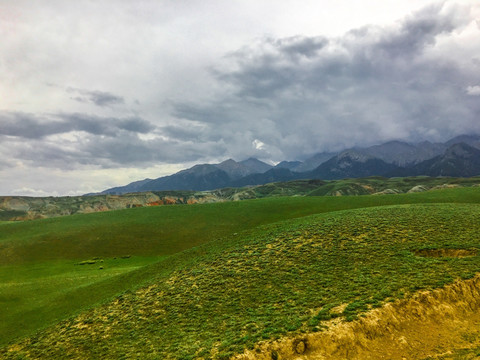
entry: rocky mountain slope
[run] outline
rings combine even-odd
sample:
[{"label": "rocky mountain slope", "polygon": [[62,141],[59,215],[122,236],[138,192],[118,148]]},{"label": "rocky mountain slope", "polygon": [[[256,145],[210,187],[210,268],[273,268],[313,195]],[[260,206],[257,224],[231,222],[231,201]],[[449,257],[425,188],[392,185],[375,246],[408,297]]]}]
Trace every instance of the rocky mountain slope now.
[{"label": "rocky mountain slope", "polygon": [[390,176],[417,176],[421,175],[434,177],[445,176],[466,177],[480,175],[480,150],[463,142],[454,144],[447,148],[443,154],[422,162],[410,167],[397,169],[388,174]]},{"label": "rocky mountain slope", "polygon": [[446,150],[444,154],[423,162],[414,167],[413,166],[414,173],[421,175],[436,176],[474,176],[479,174],[480,164],[480,150],[473,147],[462,142],[451,146]]},{"label": "rocky mountain slope", "polygon": [[437,143],[431,143],[427,141],[416,144],[411,144],[399,141],[391,141],[384,144],[372,146],[364,149],[357,150],[365,154],[382,160],[388,163],[403,167],[407,167],[437,156],[441,154],[445,151],[447,146],[445,144]]},{"label": "rocky mountain slope", "polygon": [[155,179],[147,179],[134,182],[124,186],[111,188],[101,192],[100,194],[109,194],[116,195],[134,192],[149,191],[184,190],[195,190],[199,191],[216,189],[231,186],[234,181],[250,175],[266,172],[274,167],[255,158],[250,158],[240,162],[229,159],[218,164],[200,164],[179,172],[175,174]]},{"label": "rocky mountain slope", "polygon": [[373,176],[383,176],[398,168],[396,165],[387,163],[381,159],[370,156],[354,150],[347,150],[325,162],[309,173],[307,175],[308,178],[314,178],[330,180],[334,179],[353,178]]},{"label": "rocky mountain slope", "polygon": [[[457,176],[462,177],[480,175],[480,165],[478,161],[479,155],[474,151],[480,151],[480,136],[474,135],[462,135],[443,143],[431,143],[426,141],[414,144],[398,141],[392,141],[366,148],[350,149],[337,153],[319,153],[303,161],[283,161],[274,167],[259,160],[252,158],[239,162],[230,159],[218,164],[200,164],[172,175],[152,180],[146,179],[123,186],[105,190],[100,194],[122,194],[131,192],[146,191],[189,190],[201,191],[229,187],[238,187],[252,185],[261,185],[271,182],[286,181],[300,179],[322,179],[326,180],[348,178],[357,178],[369,176],[415,176],[419,175],[436,176]],[[462,150],[457,145],[461,143],[469,147]],[[466,152],[470,154],[467,165],[465,157]],[[452,150],[452,146],[457,146],[457,150]]]}]

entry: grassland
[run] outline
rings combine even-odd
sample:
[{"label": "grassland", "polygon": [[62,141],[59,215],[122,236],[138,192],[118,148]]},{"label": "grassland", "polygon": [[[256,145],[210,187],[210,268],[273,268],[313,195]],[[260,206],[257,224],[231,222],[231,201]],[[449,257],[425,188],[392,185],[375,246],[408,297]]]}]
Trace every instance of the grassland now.
[{"label": "grassland", "polygon": [[148,256],[157,256],[170,255],[224,236],[265,224],[320,213],[376,206],[417,203],[480,203],[480,190],[476,187],[471,187],[411,194],[371,196],[325,197],[282,197],[223,203],[129,209],[109,212],[76,215],[65,217],[5,224],[0,234],[0,265],[4,265],[55,260],[83,260],[95,257],[112,257],[129,255]]},{"label": "grassland", "polygon": [[[442,286],[457,278],[468,279],[479,271],[480,188],[461,188],[415,194],[330,198],[278,198],[219,204],[135,209],[3,225],[0,237],[0,251],[3,264],[0,268],[0,286],[10,290],[2,294],[2,315],[0,337],[5,344],[67,317],[71,318],[0,352],[0,356],[53,358],[65,355],[82,358],[167,358],[192,359],[197,357],[225,359],[260,341],[298,332],[322,331],[325,320],[336,316],[351,321],[368,309],[419,290]],[[467,250],[470,257],[427,257],[422,251],[446,249]],[[75,265],[90,259],[94,264]],[[36,320],[29,326],[29,318]]]},{"label": "grassland", "polygon": [[93,304],[113,296],[129,287],[135,286],[142,281],[133,275],[135,270],[143,268],[147,265],[161,261],[164,257],[153,256],[151,257],[98,258],[80,261],[64,260],[45,261],[18,265],[0,266],[0,338],[2,343],[12,338],[27,334],[34,330],[56,322],[62,319],[74,309],[78,311]]}]

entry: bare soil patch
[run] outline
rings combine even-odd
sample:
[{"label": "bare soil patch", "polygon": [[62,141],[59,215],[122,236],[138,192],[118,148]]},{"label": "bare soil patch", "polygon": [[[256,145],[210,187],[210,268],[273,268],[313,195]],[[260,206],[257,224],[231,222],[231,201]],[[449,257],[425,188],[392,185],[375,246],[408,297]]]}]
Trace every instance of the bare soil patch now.
[{"label": "bare soil patch", "polygon": [[478,348],[480,343],[480,274],[471,279],[459,281],[438,290],[417,293],[407,299],[398,300],[371,311],[359,320],[348,322],[329,323],[328,330],[316,333],[311,333],[259,344],[255,349],[235,357],[236,360],[343,360],[391,359],[390,360],[445,358],[454,351]]},{"label": "bare soil patch", "polygon": [[479,250],[476,249],[445,249],[425,249],[413,251],[416,256],[436,258],[446,257],[453,258],[460,258],[476,256]]}]

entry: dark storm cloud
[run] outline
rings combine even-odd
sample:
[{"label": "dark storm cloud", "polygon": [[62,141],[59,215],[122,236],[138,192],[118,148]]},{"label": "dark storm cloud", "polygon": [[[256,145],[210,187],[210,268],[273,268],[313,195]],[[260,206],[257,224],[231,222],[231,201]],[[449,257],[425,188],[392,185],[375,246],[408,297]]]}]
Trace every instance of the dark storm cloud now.
[{"label": "dark storm cloud", "polygon": [[[76,140],[74,146],[69,141],[45,141],[34,139],[26,142],[21,139],[5,139],[0,146],[3,156],[8,156],[35,166],[68,169],[74,169],[80,165],[92,165],[104,168],[114,168],[120,166],[136,166],[151,165],[157,163],[175,163],[187,161],[194,161],[207,157],[214,157],[226,151],[226,146],[221,142],[210,142],[206,141],[199,144],[194,142],[183,142],[166,139],[143,140],[131,133],[124,133],[116,138],[96,136],[91,134]],[[0,162],[0,168],[5,167],[9,164]]]},{"label": "dark storm cloud", "polygon": [[[480,73],[475,66],[479,59],[447,56],[445,48],[435,46],[443,40],[453,38],[470,20],[459,7],[446,7],[442,3],[415,13],[393,26],[368,26],[348,32],[339,38],[297,36],[284,38],[265,38],[224,56],[224,63],[215,68],[208,79],[205,93],[198,97],[181,94],[182,98],[203,100],[176,101],[166,124],[160,114],[147,111],[158,126],[140,117],[110,117],[68,112],[38,115],[29,113],[0,111],[0,151],[4,157],[39,166],[73,168],[79,164],[112,168],[120,166],[149,166],[160,163],[181,163],[231,157],[241,160],[251,156],[274,160],[293,160],[315,152],[340,150],[346,147],[374,144],[393,139],[416,140],[442,140],[461,133],[480,131],[478,92],[480,84]],[[125,103],[124,98],[107,92],[68,88],[67,92],[74,100],[102,107],[101,112],[122,114],[120,105]],[[462,60],[472,66],[462,67]],[[66,88],[58,87],[64,96]]]},{"label": "dark storm cloud", "polygon": [[92,103],[98,106],[103,107],[124,104],[125,102],[124,98],[113,94],[108,92],[99,91],[95,91],[80,89],[70,87],[65,90],[69,93],[75,93],[79,95],[70,98],[76,101],[87,103]]},{"label": "dark storm cloud", "polygon": [[[460,24],[455,12],[441,15],[442,5],[436,5],[427,8],[406,19],[398,29],[384,29],[370,26],[351,31],[341,38],[328,40],[321,37],[308,38],[298,37],[277,40],[267,39],[256,48],[246,48],[232,55],[233,61],[237,66],[237,70],[218,74],[218,78],[237,86],[237,95],[269,97],[280,91],[300,85],[303,89],[325,89],[331,85],[343,89],[351,86],[364,85],[367,80],[381,84],[385,77],[399,74],[403,76],[415,70],[416,62],[428,45],[432,45],[438,35],[452,31]],[[405,61],[403,69],[395,65]]]},{"label": "dark storm cloud", "polygon": [[90,153],[92,157],[96,157],[96,163],[106,167],[111,167],[116,164],[129,165],[149,164],[158,163],[175,163],[187,161],[194,161],[203,157],[216,156],[220,153],[225,153],[225,145],[220,142],[207,142],[197,143],[189,141],[179,141],[167,139],[163,139],[143,140],[131,134],[127,133],[118,138],[106,138],[93,142],[91,141],[85,146],[84,151]]},{"label": "dark storm cloud", "polygon": [[205,127],[200,126],[190,123],[185,123],[183,124],[166,126],[161,128],[162,133],[171,138],[175,139],[179,141],[194,141],[203,139],[208,138],[208,133],[207,135],[205,131]]},{"label": "dark storm cloud", "polygon": [[91,134],[98,135],[116,136],[120,130],[128,131],[134,133],[138,133],[145,134],[155,129],[154,125],[147,121],[138,117],[117,118],[111,117],[102,117],[84,114],[74,113],[76,114],[61,114],[58,116],[65,120],[64,121],[72,126],[73,130],[84,131]]},{"label": "dark storm cloud", "polygon": [[145,134],[155,129],[154,125],[142,119],[137,117],[132,117],[134,118],[121,119],[117,121],[117,125],[119,129],[121,129],[134,133],[140,133]]},{"label": "dark storm cloud", "polygon": [[[168,131],[162,136],[149,136],[143,139],[140,135],[145,134],[152,135],[158,130],[150,123],[138,117],[120,118],[101,117],[83,114],[58,114],[41,117],[30,114],[14,112],[0,112],[0,151],[5,158],[27,163],[35,166],[74,169],[79,165],[92,165],[108,168],[121,166],[144,165],[150,165],[154,163],[175,163],[187,161],[194,161],[201,158],[217,156],[226,152],[226,145],[221,141],[213,141],[204,136],[201,142],[180,137],[176,139],[167,137]],[[81,136],[66,137],[50,135],[68,134],[73,131],[82,131]],[[11,163],[0,161],[0,168],[6,168]]]},{"label": "dark storm cloud", "polygon": [[388,56],[394,58],[401,57],[405,58],[422,52],[425,46],[431,45],[435,43],[435,39],[439,34],[451,32],[460,25],[462,19],[457,16],[458,13],[452,12],[445,16],[438,16],[444,6],[442,2],[438,4],[434,4],[416,13],[414,17],[408,18],[404,21],[400,29],[392,33],[388,34],[384,40],[380,40],[376,48],[381,51],[384,50]]},{"label": "dark storm cloud", "polygon": [[282,53],[294,59],[303,57],[310,58],[314,57],[318,51],[328,44],[328,40],[326,38],[320,37],[311,38],[298,36],[283,39],[271,40],[279,49],[280,47]]},{"label": "dark storm cloud", "polygon": [[69,145],[56,142],[47,142],[35,139],[26,142],[17,140],[9,140],[11,145],[8,151],[19,161],[27,163],[36,167],[45,167],[67,169],[71,170],[76,168],[79,164],[83,165],[92,164],[92,159],[89,153],[84,151],[78,143],[75,147],[67,146]]},{"label": "dark storm cloud", "polygon": [[[350,31],[340,38],[308,37],[292,37],[284,39],[264,39],[257,44],[229,54],[227,66],[213,73],[219,84],[226,90],[208,103],[194,104],[185,102],[176,104],[174,115],[185,120],[190,120],[204,125],[202,136],[208,139],[221,138],[241,154],[240,140],[244,147],[257,139],[266,145],[261,149],[267,154],[293,158],[309,152],[336,150],[345,146],[366,145],[392,139],[419,140],[441,140],[465,132],[480,131],[478,120],[480,105],[468,95],[467,86],[480,83],[480,74],[462,66],[440,51],[432,51],[440,38],[447,38],[470,22],[463,7],[447,7],[441,2],[413,14],[394,26],[385,28],[370,26]],[[192,134],[176,134],[187,139]],[[168,129],[172,135],[176,129]]]},{"label": "dark storm cloud", "polygon": [[122,131],[145,134],[155,129],[154,125],[138,117],[117,118],[109,117],[104,117],[82,114],[57,114],[41,116],[19,112],[8,112],[0,111],[0,135],[4,135],[32,139],[40,139],[50,135],[66,133],[74,131],[83,131],[90,134],[115,137]]},{"label": "dark storm cloud", "polygon": [[71,126],[65,122],[48,120],[44,121],[36,115],[19,112],[0,112],[0,135],[4,135],[27,138],[28,139],[41,138],[48,135],[71,131]]}]

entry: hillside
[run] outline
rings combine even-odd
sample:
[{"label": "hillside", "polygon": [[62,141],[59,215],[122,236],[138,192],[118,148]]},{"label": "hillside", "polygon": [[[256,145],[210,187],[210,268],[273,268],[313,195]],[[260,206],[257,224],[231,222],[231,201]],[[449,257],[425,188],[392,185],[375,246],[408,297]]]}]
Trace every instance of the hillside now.
[{"label": "hillside", "polygon": [[237,237],[239,233],[262,225],[315,214],[350,209],[405,203],[440,203],[444,202],[475,203],[480,202],[480,194],[477,188],[459,188],[437,191],[399,195],[344,197],[278,197],[254,200],[185,206],[167,206],[136,208],[14,223],[0,223],[0,286],[2,291],[0,298],[0,343],[4,343],[59,321],[81,310],[106,301],[127,290],[135,288],[158,276],[159,268],[169,270],[161,265],[150,265],[185,250],[200,246],[213,240],[228,241]]},{"label": "hillside", "polygon": [[[3,358],[105,358],[228,359],[249,349],[258,348],[260,358],[284,359],[282,347],[275,347],[287,336],[297,340],[295,357],[315,354],[306,339],[332,326],[331,319],[354,323],[366,312],[398,298],[408,298],[419,291],[439,288],[458,279],[471,279],[479,270],[480,245],[478,240],[480,209],[480,194],[477,188],[465,189],[452,189],[396,196],[374,196],[345,198],[303,198],[271,199],[234,203],[199,205],[197,210],[222,206],[245,206],[245,214],[250,214],[248,206],[269,204],[277,210],[281,200],[293,206],[315,201],[317,210],[325,213],[253,227],[244,227],[244,231],[226,233],[222,238],[171,256],[144,272],[146,279],[143,285],[90,310],[62,322],[23,340],[12,343],[0,351]],[[357,358],[355,347],[340,347],[338,358]],[[175,207],[127,210],[119,213],[167,211]],[[471,329],[466,339],[479,330]],[[398,205],[401,201],[418,203]],[[351,210],[334,211],[345,206]],[[91,214],[91,218],[106,214]]]},{"label": "hillside", "polygon": [[[367,178],[326,181],[320,180],[299,180],[269,183],[262,185],[233,188],[227,188],[210,191],[153,191],[120,195],[95,195],[76,197],[48,197],[44,198],[32,197],[0,197],[0,221],[14,221],[56,217],[61,216],[99,212],[132,208],[171,205],[198,204],[284,196],[343,196],[377,194],[389,194],[406,193],[410,191],[423,191],[447,187],[464,186],[466,187],[480,185],[480,177],[462,178],[443,177],[439,178],[426,177],[394,178],[371,177]],[[253,174],[240,180],[248,179],[265,183],[272,180],[272,176],[283,173],[286,179],[290,179],[292,174],[287,168],[274,168],[262,174]]]},{"label": "hillside", "polygon": [[81,214],[148,206],[152,206],[176,204],[184,204],[201,202],[218,201],[218,199],[207,194],[201,194],[195,195],[194,192],[184,191],[166,191],[161,193],[151,192],[125,194],[120,196],[112,195],[98,195],[67,197],[36,197],[4,196],[0,197],[0,221],[4,221],[27,220],[77,214]]}]

